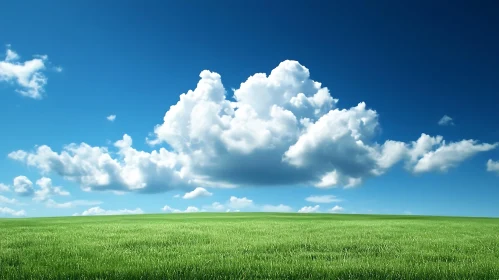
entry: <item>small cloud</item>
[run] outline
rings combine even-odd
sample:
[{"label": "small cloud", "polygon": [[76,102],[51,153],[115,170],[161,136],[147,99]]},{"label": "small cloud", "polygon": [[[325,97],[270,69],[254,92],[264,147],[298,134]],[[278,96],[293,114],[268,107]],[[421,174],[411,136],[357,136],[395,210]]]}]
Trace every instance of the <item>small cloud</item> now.
[{"label": "small cloud", "polygon": [[247,208],[253,206],[253,200],[247,199],[246,197],[240,198],[234,197],[236,196],[231,196],[228,204],[230,208],[239,209],[243,208]]},{"label": "small cloud", "polygon": [[438,124],[442,126],[454,125],[453,118],[450,117],[446,115],[445,115],[439,120]]},{"label": "small cloud", "polygon": [[105,215],[126,215],[139,214],[143,214],[144,212],[142,209],[138,208],[131,210],[127,209],[113,210],[107,210],[100,208],[102,207],[96,206],[98,207],[93,207],[89,209],[84,211],[80,214],[76,213],[72,215],[75,216],[84,216]]},{"label": "small cloud", "polygon": [[25,210],[21,210],[17,211],[13,209],[6,207],[0,207],[0,214],[5,214],[13,216],[25,216],[26,214]]},{"label": "small cloud", "polygon": [[194,206],[189,206],[184,210],[177,209],[169,206],[167,205],[166,205],[161,209],[163,212],[176,213],[189,213],[200,212],[200,209]]},{"label": "small cloud", "polygon": [[21,196],[30,196],[34,194],[33,183],[25,176],[18,176],[14,178],[13,183],[14,192]]},{"label": "small cloud", "polygon": [[47,83],[47,78],[44,74],[48,60],[48,56],[44,55],[35,55],[33,59],[24,61],[19,61],[20,57],[14,50],[12,50],[10,45],[7,45],[4,59],[0,61],[0,82],[5,82],[17,85],[19,88],[15,91],[24,96],[35,99],[42,99],[42,93],[44,92],[44,88]]},{"label": "small cloud", "polygon": [[5,61],[10,62],[18,60],[20,57],[16,52],[10,49],[10,47],[8,47],[6,51],[6,54]]},{"label": "small cloud", "polygon": [[[216,211],[223,211],[225,210],[225,206],[218,202],[214,202],[209,208],[210,208]],[[229,210],[228,208],[227,210]]]},{"label": "small cloud", "polygon": [[261,209],[262,209],[263,212],[292,212],[293,210],[291,207],[283,204],[278,204],[280,205],[263,205]]},{"label": "small cloud", "polygon": [[491,159],[490,158],[487,162],[487,171],[491,172],[495,172],[499,174],[499,161],[494,161]]},{"label": "small cloud", "polygon": [[197,187],[197,188],[190,192],[184,194],[183,199],[192,199],[202,197],[208,197],[214,195],[202,187]]},{"label": "small cloud", "polygon": [[177,194],[172,197],[176,198],[180,198],[180,194]]},{"label": "small cloud", "polygon": [[298,213],[314,213],[319,212],[319,210],[320,206],[318,205],[314,205],[316,206],[305,206],[298,210]]},{"label": "small cloud", "polygon": [[10,187],[7,185],[0,183],[0,192],[8,192],[10,191]]},{"label": "small cloud", "polygon": [[412,212],[410,211],[404,211],[403,214],[406,215],[412,215]]},{"label": "small cloud", "polygon": [[63,71],[63,68],[59,66],[57,66],[53,68],[54,70],[55,71],[59,73]]},{"label": "small cloud", "polygon": [[324,195],[320,196],[310,196],[305,199],[306,201],[314,203],[328,203],[337,202],[341,202],[342,200],[333,195]]},{"label": "small cloud", "polygon": [[333,213],[339,213],[344,211],[344,208],[340,206],[337,205],[335,206],[328,211],[328,212]]},{"label": "small cloud", "polygon": [[62,187],[52,185],[52,181],[51,179],[46,177],[42,177],[42,178],[36,181],[36,185],[38,185],[40,189],[35,191],[33,200],[38,201],[45,201],[51,197],[54,196],[69,196],[70,194],[69,192],[62,189]]},{"label": "small cloud", "polygon": [[116,118],[116,115],[110,115],[106,117],[108,121],[114,122]]}]

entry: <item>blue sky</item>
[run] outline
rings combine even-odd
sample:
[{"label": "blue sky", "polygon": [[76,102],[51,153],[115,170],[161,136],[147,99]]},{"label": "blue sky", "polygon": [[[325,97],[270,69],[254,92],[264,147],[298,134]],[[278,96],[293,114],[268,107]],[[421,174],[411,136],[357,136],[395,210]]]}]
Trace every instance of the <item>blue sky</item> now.
[{"label": "blue sky", "polygon": [[497,4],[491,2],[419,1],[415,2],[381,1],[288,3],[259,1],[249,3],[190,1],[145,1],[51,1],[11,1],[2,4],[0,39],[4,56],[0,56],[0,181],[0,217],[133,213],[152,213],[186,211],[318,211],[323,212],[485,216],[499,216],[499,98],[499,50]]}]

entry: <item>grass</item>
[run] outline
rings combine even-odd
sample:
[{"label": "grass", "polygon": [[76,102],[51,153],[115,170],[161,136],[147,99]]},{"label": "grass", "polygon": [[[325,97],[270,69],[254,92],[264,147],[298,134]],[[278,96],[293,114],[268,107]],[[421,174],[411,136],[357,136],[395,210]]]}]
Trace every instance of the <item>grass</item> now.
[{"label": "grass", "polygon": [[479,218],[367,215],[244,213],[197,213],[185,214],[43,218],[19,219],[0,219],[0,279],[259,279],[499,279],[499,219]]}]

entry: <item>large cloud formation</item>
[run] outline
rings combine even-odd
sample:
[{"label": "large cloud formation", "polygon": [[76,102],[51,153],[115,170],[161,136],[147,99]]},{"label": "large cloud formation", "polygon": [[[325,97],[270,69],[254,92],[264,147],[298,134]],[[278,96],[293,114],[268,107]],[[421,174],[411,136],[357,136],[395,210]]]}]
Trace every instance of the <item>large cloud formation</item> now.
[{"label": "large cloud formation", "polygon": [[192,190],[196,187],[216,186],[220,187],[286,185],[312,185],[322,188],[341,186],[354,187],[367,178],[381,175],[394,165],[403,161],[407,170],[416,173],[435,171],[445,171],[477,153],[494,149],[498,144],[481,144],[474,140],[446,143],[441,136],[430,136],[422,133],[418,140],[408,143],[390,140],[378,144],[375,140],[380,128],[377,112],[362,102],[352,108],[337,108],[339,100],[332,97],[328,88],[310,78],[309,70],[296,61],[287,60],[281,63],[268,75],[260,73],[251,76],[236,89],[232,97],[227,94],[219,74],[206,70],[202,71],[196,88],[180,95],[179,101],[166,112],[162,123],[156,126],[152,135],[146,140],[152,145],[168,145],[169,149],[161,148],[152,152],[138,151],[132,147],[132,139],[128,134],[114,144],[118,154],[114,157],[107,147],[93,147],[85,143],[68,145],[59,153],[44,145],[31,152],[21,150],[10,153],[9,157],[36,167],[44,173],[57,173],[65,178],[80,183],[84,189],[150,192],[158,192],[176,188]]}]

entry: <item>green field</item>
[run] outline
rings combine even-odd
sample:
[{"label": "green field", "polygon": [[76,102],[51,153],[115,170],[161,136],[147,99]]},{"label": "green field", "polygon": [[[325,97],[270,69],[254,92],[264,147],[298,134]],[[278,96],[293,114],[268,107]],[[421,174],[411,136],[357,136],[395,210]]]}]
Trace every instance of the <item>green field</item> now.
[{"label": "green field", "polygon": [[499,219],[407,216],[307,214],[237,213],[200,213],[196,214],[178,214],[13,219],[0,219],[0,279],[286,279],[499,279]]}]

